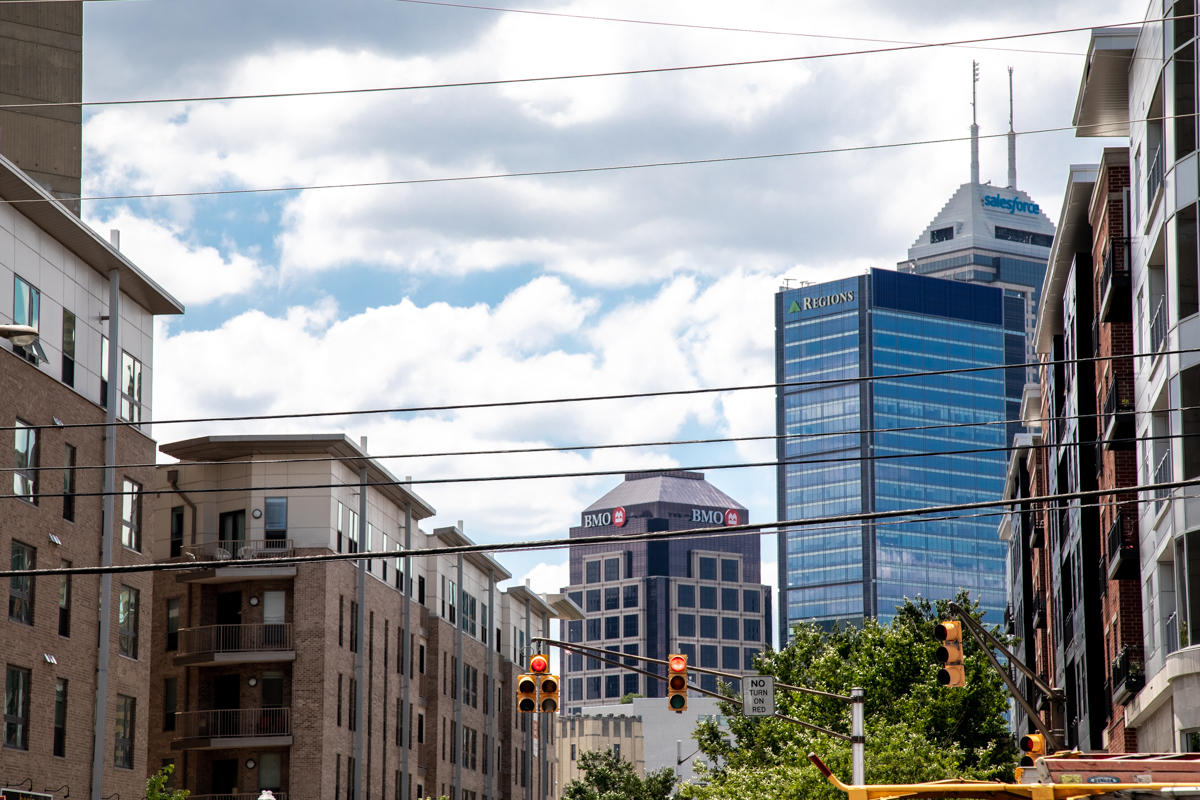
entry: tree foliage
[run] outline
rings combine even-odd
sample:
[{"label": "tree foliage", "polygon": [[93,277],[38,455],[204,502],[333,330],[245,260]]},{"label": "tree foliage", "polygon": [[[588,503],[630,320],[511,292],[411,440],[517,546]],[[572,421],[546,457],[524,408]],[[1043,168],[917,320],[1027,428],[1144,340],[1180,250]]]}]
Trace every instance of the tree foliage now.
[{"label": "tree foliage", "polygon": [[[945,602],[909,601],[886,626],[869,619],[862,627],[841,627],[829,633],[814,625],[797,626],[792,642],[781,651],[763,653],[756,664],[762,674],[774,675],[777,681],[847,695],[855,685],[865,689],[866,777],[868,783],[902,783],[958,777],[1011,780],[1018,753],[1006,723],[1007,697],[1002,683],[972,639],[964,642],[967,687],[954,689],[937,686],[933,631],[938,620],[949,618]],[[698,779],[681,787],[680,797],[702,799],[725,797],[770,800],[800,796],[817,800],[845,800],[807,761],[807,752],[817,752],[844,781],[851,776],[851,745],[778,718],[746,718],[733,703],[722,703],[732,740],[712,721],[701,724],[694,735],[705,757]],[[843,701],[776,689],[778,712],[844,733],[849,733],[849,709]],[[960,595],[958,604],[970,608],[968,600]]]},{"label": "tree foliage", "polygon": [[649,774],[643,779],[637,775],[631,763],[622,759],[610,750],[596,750],[580,753],[578,762],[584,777],[569,782],[563,791],[562,800],[667,800],[671,797],[677,779],[672,769],[664,768]]},{"label": "tree foliage", "polygon": [[166,764],[146,780],[146,800],[186,800],[190,794],[189,790],[167,788],[174,771],[174,764]]}]

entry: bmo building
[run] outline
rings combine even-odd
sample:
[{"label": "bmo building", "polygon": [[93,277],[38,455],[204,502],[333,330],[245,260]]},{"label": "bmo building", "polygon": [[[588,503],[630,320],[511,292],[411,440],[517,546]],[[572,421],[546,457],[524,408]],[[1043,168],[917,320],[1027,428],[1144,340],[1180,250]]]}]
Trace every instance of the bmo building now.
[{"label": "bmo building", "polygon": [[[689,664],[737,674],[754,674],[753,657],[763,650],[772,625],[770,588],[761,583],[759,535],[740,532],[647,541],[570,546],[570,586],[563,589],[584,611],[587,619],[566,623],[566,637],[571,643],[663,659],[673,652],[688,655]],[[623,482],[581,512],[580,525],[570,528],[570,538],[747,525],[747,509],[704,479],[703,473],[676,470],[628,473]],[[628,693],[665,698],[665,682],[578,654],[566,654],[565,678],[567,712],[576,714],[581,707],[617,702]],[[703,688],[716,690],[717,677],[690,673],[689,679]],[[629,660],[627,664],[645,669],[644,662]],[[665,675],[661,666],[650,670]]]}]

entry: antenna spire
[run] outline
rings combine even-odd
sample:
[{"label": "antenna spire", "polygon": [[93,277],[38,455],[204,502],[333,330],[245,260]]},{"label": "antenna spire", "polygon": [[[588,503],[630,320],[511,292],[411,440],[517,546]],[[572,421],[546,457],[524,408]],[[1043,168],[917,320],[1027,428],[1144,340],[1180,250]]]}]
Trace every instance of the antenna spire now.
[{"label": "antenna spire", "polygon": [[972,123],[970,128],[971,136],[971,182],[974,186],[979,184],[979,129],[976,117],[976,88],[979,78],[979,66],[977,61],[972,61],[973,76],[972,81]]},{"label": "antenna spire", "polygon": [[1014,128],[1013,101],[1013,67],[1009,65],[1008,69],[1009,77],[1010,111],[1010,127],[1007,135],[1008,153],[1008,188],[1016,189],[1016,136]]}]

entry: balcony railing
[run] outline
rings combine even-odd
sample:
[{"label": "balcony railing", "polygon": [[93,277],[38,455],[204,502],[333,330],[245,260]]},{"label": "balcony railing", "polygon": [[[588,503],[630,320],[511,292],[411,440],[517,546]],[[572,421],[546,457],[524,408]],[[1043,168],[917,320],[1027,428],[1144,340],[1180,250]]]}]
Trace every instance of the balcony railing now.
[{"label": "balcony railing", "polygon": [[178,655],[191,656],[222,653],[238,653],[292,650],[292,625],[288,623],[268,623],[264,624],[217,625],[180,629]]},{"label": "balcony railing", "polygon": [[1127,540],[1124,534],[1123,524],[1124,516],[1121,511],[1117,511],[1107,533],[1107,578],[1119,580],[1138,577],[1138,549],[1136,543]]},{"label": "balcony railing", "polygon": [[[1170,450],[1168,450],[1161,457],[1155,469],[1154,474],[1153,483],[1158,484],[1170,483],[1173,479],[1173,475]],[[1170,488],[1160,486],[1154,489],[1154,496],[1157,501],[1165,501],[1169,496],[1171,491]]]},{"label": "balcony railing", "polygon": [[1038,596],[1033,599],[1032,606],[1032,615],[1033,625],[1035,629],[1044,629],[1047,627],[1046,622],[1046,605],[1044,597]]},{"label": "balcony railing", "polygon": [[1113,375],[1103,401],[1102,429],[1106,443],[1112,449],[1128,449],[1134,446],[1134,400],[1132,394],[1132,387],[1127,380]]},{"label": "balcony railing", "polygon": [[182,558],[192,558],[198,561],[211,561],[263,559],[292,556],[295,552],[294,542],[289,539],[258,539],[250,541],[238,540],[224,540],[210,541],[194,545],[184,545],[181,549]]},{"label": "balcony railing", "polygon": [[1156,150],[1154,155],[1148,164],[1147,177],[1147,206],[1152,208],[1157,195],[1162,186],[1164,170],[1164,157],[1161,145]]},{"label": "balcony railing", "polygon": [[1130,291],[1130,276],[1129,239],[1125,237],[1114,237],[1108,242],[1100,277],[1100,314],[1097,318],[1107,322],[1128,320],[1131,312]]},{"label": "balcony railing", "polygon": [[1113,690],[1112,694],[1114,703],[1123,703],[1137,693],[1144,685],[1144,667],[1141,652],[1135,652],[1133,648],[1127,645],[1119,653],[1111,663],[1112,684]]},{"label": "balcony railing", "polygon": [[1172,612],[1166,621],[1164,634],[1165,638],[1164,644],[1165,652],[1168,654],[1172,653],[1179,649],[1181,645],[1179,637],[1178,617],[1177,612]]},{"label": "balcony railing", "polygon": [[1151,353],[1158,353],[1165,343],[1167,336],[1167,312],[1165,304],[1165,296],[1159,297],[1152,316],[1150,328],[1150,347]]},{"label": "balcony railing", "polygon": [[254,738],[291,736],[290,708],[284,707],[269,708],[225,709],[176,713],[176,739]]}]

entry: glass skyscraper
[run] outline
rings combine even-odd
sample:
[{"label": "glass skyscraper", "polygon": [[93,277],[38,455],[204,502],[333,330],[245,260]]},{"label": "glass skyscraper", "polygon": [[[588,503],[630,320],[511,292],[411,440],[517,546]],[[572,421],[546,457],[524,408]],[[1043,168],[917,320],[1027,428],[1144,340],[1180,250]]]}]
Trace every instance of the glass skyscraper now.
[{"label": "glass skyscraper", "polygon": [[[1006,472],[1006,381],[1004,369],[889,379],[888,375],[1006,364],[1006,333],[1024,333],[1025,315],[1006,314],[1005,293],[1001,288],[877,269],[853,278],[781,290],[775,297],[777,382],[791,384],[777,390],[779,518],[794,520],[1000,499]],[[1005,548],[996,535],[997,517],[965,515],[947,519],[921,516],[784,528],[779,535],[781,641],[787,642],[792,623],[812,620],[828,626],[875,617],[886,621],[905,597],[944,598],[966,588],[994,622],[1001,620],[1005,602]]]}]

